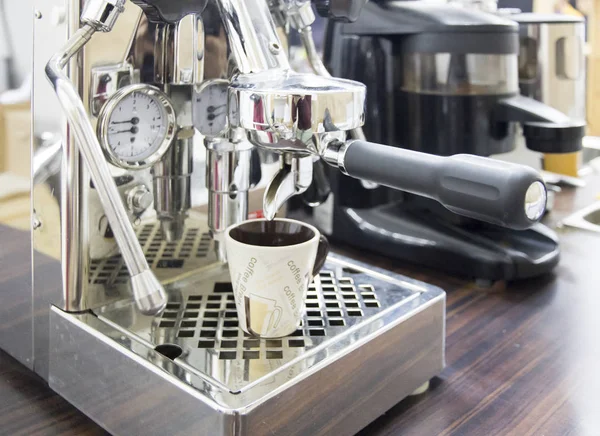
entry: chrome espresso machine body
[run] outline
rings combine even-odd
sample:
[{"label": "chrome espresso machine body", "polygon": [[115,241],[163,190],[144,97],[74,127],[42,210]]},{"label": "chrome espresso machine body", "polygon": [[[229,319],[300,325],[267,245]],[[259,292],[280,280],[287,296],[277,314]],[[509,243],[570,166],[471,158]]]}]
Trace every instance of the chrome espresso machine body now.
[{"label": "chrome espresso machine body", "polygon": [[[358,82],[331,78],[314,56],[312,60],[319,75],[296,74],[288,65],[285,37],[290,26],[300,30],[311,53],[310,24],[314,17],[309,1],[223,0],[36,0],[35,18],[33,129],[36,136],[60,138],[33,148],[32,289],[14,290],[10,306],[0,302],[0,317],[13,319],[12,307],[29,307],[20,320],[32,330],[17,328],[10,321],[1,327],[0,346],[45,379],[53,389],[113,434],[353,434],[439,373],[444,365],[445,294],[440,289],[332,254],[306,294],[307,312],[299,329],[291,337],[263,340],[245,335],[239,329],[233,293],[221,241],[225,227],[247,219],[252,176],[252,152],[258,148],[278,154],[281,167],[264,192],[264,214],[271,219],[291,196],[305,192],[313,184],[315,162],[324,162],[350,175],[434,198],[456,212],[522,228],[535,224],[544,211],[546,190],[538,174],[524,167],[467,156],[440,158],[362,141],[366,88]],[[318,11],[336,20],[355,20],[365,1],[315,1]],[[208,214],[200,213],[193,205],[194,173],[206,171]]]}]

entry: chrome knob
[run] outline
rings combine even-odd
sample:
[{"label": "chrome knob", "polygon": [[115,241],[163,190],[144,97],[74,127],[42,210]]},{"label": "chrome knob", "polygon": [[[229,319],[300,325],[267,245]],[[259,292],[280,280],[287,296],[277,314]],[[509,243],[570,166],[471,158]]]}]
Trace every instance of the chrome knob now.
[{"label": "chrome knob", "polygon": [[149,189],[144,185],[139,185],[132,188],[127,194],[127,203],[129,210],[133,213],[138,214],[146,210],[152,205],[153,201],[153,196]]},{"label": "chrome knob", "polygon": [[538,221],[542,216],[546,210],[547,204],[547,191],[543,183],[539,181],[535,181],[528,189],[525,196],[525,212],[528,218],[533,221]]}]

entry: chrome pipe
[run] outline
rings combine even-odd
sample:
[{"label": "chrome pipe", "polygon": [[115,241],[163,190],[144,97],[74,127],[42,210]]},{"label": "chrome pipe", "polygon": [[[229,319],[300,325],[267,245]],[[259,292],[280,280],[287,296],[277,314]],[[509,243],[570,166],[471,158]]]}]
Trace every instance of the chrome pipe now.
[{"label": "chrome pipe", "polygon": [[206,185],[209,191],[208,200],[208,225],[214,238],[217,258],[222,261],[227,261],[224,243],[224,232],[229,226],[243,221],[248,217],[252,144],[245,141],[239,142],[233,142],[220,138],[205,138],[205,144],[207,151],[207,158]]},{"label": "chrome pipe", "polygon": [[132,285],[134,297],[139,310],[145,314],[155,314],[161,312],[166,305],[167,297],[163,288],[150,269],[113,180],[96,135],[79,94],[66,74],[62,71],[72,57],[76,55],[91,38],[97,29],[92,24],[86,24],[67,41],[63,49],[53,56],[46,66],[46,74],[57,96],[76,139],[80,151],[86,163],[116,240],[120,248],[122,256],[132,278]]},{"label": "chrome pipe", "polygon": [[220,234],[229,226],[247,219],[248,213],[248,195],[250,188],[250,178],[252,146],[249,142],[233,143],[217,138],[205,140],[207,151],[207,176],[206,185],[209,191],[209,199],[208,208],[209,212],[208,223],[210,229],[214,235]]},{"label": "chrome pipe", "polygon": [[299,31],[300,38],[306,52],[309,63],[314,73],[320,76],[327,77],[332,77],[331,75],[323,63],[319,55],[315,45],[311,26],[307,26]]},{"label": "chrome pipe", "polygon": [[193,168],[193,131],[185,137],[179,137],[166,154],[152,169],[154,190],[154,204],[160,224],[163,237],[167,242],[174,242],[180,240],[184,233],[185,221],[188,215],[188,211],[191,207],[191,179]]}]

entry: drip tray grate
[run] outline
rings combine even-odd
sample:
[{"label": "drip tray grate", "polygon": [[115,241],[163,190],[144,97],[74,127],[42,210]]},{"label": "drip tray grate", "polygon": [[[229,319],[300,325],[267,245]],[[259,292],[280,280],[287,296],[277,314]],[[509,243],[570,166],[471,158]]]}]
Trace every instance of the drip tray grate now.
[{"label": "drip tray grate", "polygon": [[[122,306],[117,310],[107,307],[100,313],[100,317],[120,326],[155,348],[168,343],[182,348],[183,354],[174,361],[202,378],[235,392],[241,392],[250,385],[263,381],[284,368],[296,367],[295,373],[299,373],[318,361],[319,351],[341,340],[348,340],[349,335],[363,324],[374,331],[383,324],[379,319],[386,310],[403,305],[422,304],[421,296],[427,289],[405,282],[399,282],[368,271],[344,268],[329,259],[324,269],[311,284],[306,296],[306,312],[299,329],[288,337],[277,339],[258,339],[243,332],[239,327],[233,292],[226,267],[220,266],[211,278],[195,279],[184,284],[177,283],[168,288],[170,300],[162,315],[154,318],[131,315],[125,318]],[[134,324],[124,322],[124,318],[137,320]],[[129,302],[131,312],[136,309]]]},{"label": "drip tray grate", "polygon": [[[214,262],[213,248],[213,240],[209,233],[197,227],[186,226],[183,236],[179,241],[171,242],[164,241],[161,234],[160,223],[156,222],[142,225],[136,229],[137,236],[150,267],[156,271],[158,276],[165,280],[165,275],[176,274],[184,269],[198,268],[202,264],[209,262]],[[121,255],[116,255],[108,258],[92,260],[90,267],[90,283],[94,285],[124,285],[129,283],[129,274]]]},{"label": "drip tray grate", "polygon": [[[242,332],[239,327],[231,282],[216,282],[211,295],[189,295],[186,303],[170,302],[158,323],[158,328],[175,329],[177,338],[198,339],[197,348],[216,349],[220,360],[235,360],[242,354],[230,349],[261,348],[260,352],[241,353],[251,359],[283,359],[283,348],[303,348],[306,344],[304,339],[267,340],[262,347],[260,341],[246,339],[250,336]],[[347,325],[346,318],[364,316],[364,310],[381,307],[373,285],[355,285],[353,279],[344,277],[337,280],[332,272],[322,272],[309,288],[307,295],[307,309],[300,328],[290,337],[322,337],[327,335],[325,327],[343,327]]]}]

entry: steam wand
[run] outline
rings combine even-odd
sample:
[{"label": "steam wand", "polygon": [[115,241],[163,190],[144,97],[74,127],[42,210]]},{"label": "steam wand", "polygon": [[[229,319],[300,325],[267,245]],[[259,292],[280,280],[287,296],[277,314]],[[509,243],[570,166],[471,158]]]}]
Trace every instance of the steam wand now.
[{"label": "steam wand", "polygon": [[82,14],[81,21],[85,24],[67,42],[63,49],[53,56],[46,67],[46,74],[54,89],[76,139],[80,151],[88,168],[125,263],[131,277],[131,282],[135,303],[142,314],[154,315],[163,311],[167,303],[167,297],[164,289],[150,268],[137,238],[110,172],[94,130],[79,94],[63,70],[70,60],[79,53],[97,31],[108,32],[112,29],[119,15],[124,9],[125,0],[89,0]]}]

